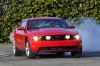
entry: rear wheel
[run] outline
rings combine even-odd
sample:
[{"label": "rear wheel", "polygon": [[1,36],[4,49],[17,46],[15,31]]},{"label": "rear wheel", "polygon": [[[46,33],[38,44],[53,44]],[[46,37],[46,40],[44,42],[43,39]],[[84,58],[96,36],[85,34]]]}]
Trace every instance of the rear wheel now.
[{"label": "rear wheel", "polygon": [[74,52],[71,52],[72,57],[76,58],[80,58],[82,55],[82,47],[81,49]]},{"label": "rear wheel", "polygon": [[30,46],[28,40],[26,42],[26,57],[30,59],[35,58],[36,57],[36,53],[35,53],[31,51]]},{"label": "rear wheel", "polygon": [[22,55],[21,51],[17,48],[15,43],[14,42],[12,46],[13,48],[13,55],[16,56],[21,56]]}]

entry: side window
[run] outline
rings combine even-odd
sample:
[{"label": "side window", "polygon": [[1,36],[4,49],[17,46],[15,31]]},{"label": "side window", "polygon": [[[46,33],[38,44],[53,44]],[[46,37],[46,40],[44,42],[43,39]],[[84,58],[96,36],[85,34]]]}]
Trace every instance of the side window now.
[{"label": "side window", "polygon": [[21,25],[22,27],[26,28],[26,21],[23,21]]}]

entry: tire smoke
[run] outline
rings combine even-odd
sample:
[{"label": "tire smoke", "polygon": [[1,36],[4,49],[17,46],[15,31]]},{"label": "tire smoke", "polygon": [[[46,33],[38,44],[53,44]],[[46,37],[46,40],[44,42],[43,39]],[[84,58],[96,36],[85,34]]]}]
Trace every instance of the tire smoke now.
[{"label": "tire smoke", "polygon": [[81,24],[75,26],[76,28],[74,29],[78,30],[82,37],[82,39],[83,51],[100,51],[100,25],[96,24],[96,21],[92,18],[88,18],[82,17],[81,20]]},{"label": "tire smoke", "polygon": [[12,31],[9,38],[12,44],[15,43],[13,33],[13,31]]}]

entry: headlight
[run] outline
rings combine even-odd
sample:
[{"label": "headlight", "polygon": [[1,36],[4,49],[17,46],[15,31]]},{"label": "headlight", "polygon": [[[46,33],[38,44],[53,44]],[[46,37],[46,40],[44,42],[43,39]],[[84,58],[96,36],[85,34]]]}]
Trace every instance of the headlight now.
[{"label": "headlight", "polygon": [[41,37],[38,36],[34,36],[33,39],[35,41],[41,40]]},{"label": "headlight", "polygon": [[80,37],[79,35],[75,35],[74,38],[78,40]]},{"label": "headlight", "polygon": [[65,37],[66,39],[70,39],[70,35],[66,35]]},{"label": "headlight", "polygon": [[46,40],[50,40],[51,38],[51,36],[46,36]]}]

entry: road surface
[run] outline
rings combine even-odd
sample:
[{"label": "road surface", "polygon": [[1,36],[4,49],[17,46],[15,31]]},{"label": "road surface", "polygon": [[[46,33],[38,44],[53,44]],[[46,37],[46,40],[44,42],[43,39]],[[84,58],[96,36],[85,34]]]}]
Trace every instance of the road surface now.
[{"label": "road surface", "polygon": [[100,51],[91,52],[87,51],[84,51],[82,57],[83,58],[73,58],[69,55],[71,54],[67,54],[63,56],[57,56],[54,54],[46,54],[37,56],[36,59],[28,59],[24,56],[26,55],[14,57],[12,54],[12,45],[10,44],[0,44],[0,66],[100,66]]}]

